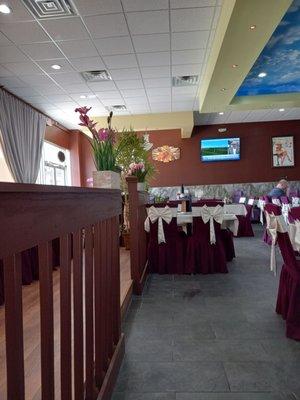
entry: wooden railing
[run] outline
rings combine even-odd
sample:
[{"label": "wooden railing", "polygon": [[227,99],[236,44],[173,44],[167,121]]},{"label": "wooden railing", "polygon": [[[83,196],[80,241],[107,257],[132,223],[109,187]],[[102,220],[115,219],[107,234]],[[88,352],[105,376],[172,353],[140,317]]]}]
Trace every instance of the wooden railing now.
[{"label": "wooden railing", "polygon": [[[120,328],[120,307],[119,234],[119,215],[121,211],[121,198],[120,191],[17,184],[0,184],[0,257],[3,261],[4,269],[7,384],[7,400],[25,400],[26,375],[24,369],[22,290],[20,252],[37,245],[39,258],[40,323],[41,395],[42,400],[53,400],[59,384],[61,400],[80,400],[109,399],[124,352],[124,343]],[[55,237],[60,239],[60,288],[59,292],[60,310],[60,373],[59,382],[55,381],[54,344],[53,280],[51,242]]]},{"label": "wooden railing", "polygon": [[148,202],[148,194],[145,192],[139,192],[137,189],[137,178],[132,176],[126,178],[128,186],[129,210],[130,240],[130,250],[131,272],[131,276],[133,280],[133,292],[138,295],[142,294],[144,284],[147,274],[147,237],[144,228],[144,223],[147,216],[146,205]]}]

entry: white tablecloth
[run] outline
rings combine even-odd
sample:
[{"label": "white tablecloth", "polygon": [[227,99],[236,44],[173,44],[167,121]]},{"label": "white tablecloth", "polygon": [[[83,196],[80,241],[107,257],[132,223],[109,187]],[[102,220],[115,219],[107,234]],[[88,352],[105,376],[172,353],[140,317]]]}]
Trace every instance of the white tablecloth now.
[{"label": "white tablecloth", "polygon": [[224,207],[224,213],[227,214],[231,214],[245,216],[247,215],[247,210],[244,204],[225,204]]},{"label": "white tablecloth", "polygon": [[[228,228],[236,237],[238,230],[239,222],[235,214],[224,214],[223,222],[222,223],[221,228],[224,229]],[[188,212],[184,213],[180,211],[177,215],[177,224],[180,226],[184,226],[189,223],[193,223],[193,216],[192,212]]]}]

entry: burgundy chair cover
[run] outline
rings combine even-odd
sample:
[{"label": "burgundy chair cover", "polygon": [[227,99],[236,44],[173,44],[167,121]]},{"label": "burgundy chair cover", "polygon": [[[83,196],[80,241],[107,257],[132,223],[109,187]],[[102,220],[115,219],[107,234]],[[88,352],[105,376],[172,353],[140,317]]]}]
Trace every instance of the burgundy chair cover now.
[{"label": "burgundy chair cover", "polygon": [[[228,271],[226,263],[226,257],[225,244],[222,238],[221,229],[221,225],[214,221],[216,241],[215,245],[210,243],[210,226],[209,222],[205,224],[201,217],[193,217],[193,235],[187,238],[186,272],[189,273],[200,273],[204,274],[221,273],[227,273]],[[207,202],[207,206],[211,206],[211,204]]]},{"label": "burgundy chair cover", "polygon": [[291,201],[292,201],[292,197],[299,197],[299,191],[298,189],[288,188],[287,191],[287,195],[290,200]]},{"label": "burgundy chair cover", "polygon": [[186,242],[187,239],[185,234],[179,231],[176,218],[172,218],[170,225],[163,221],[164,232],[166,243],[158,244],[158,221],[152,224],[150,221],[150,229],[148,245],[148,256],[149,270],[151,273],[168,274],[181,274],[185,273]]},{"label": "burgundy chair cover", "polygon": [[[277,240],[284,262],[281,272],[277,299],[276,312],[281,315],[286,322],[286,336],[292,339],[300,340],[300,261],[296,260],[295,254],[289,237],[288,233],[283,233],[277,232]],[[281,210],[279,206],[268,204],[270,205],[266,205],[265,210],[270,214],[274,213],[274,215],[281,215]]]},{"label": "burgundy chair cover", "polygon": [[280,199],[281,203],[284,204],[290,204],[289,198],[286,196],[281,196]]},{"label": "burgundy chair cover", "polygon": [[292,224],[295,220],[300,220],[300,205],[299,207],[295,207],[291,208],[291,210],[289,212],[289,220]]},{"label": "burgundy chair cover", "polygon": [[235,203],[239,203],[240,198],[243,197],[243,193],[244,194],[242,190],[238,189],[236,190],[235,190],[232,196],[232,202]]},{"label": "burgundy chair cover", "polygon": [[245,216],[241,215],[237,215],[237,217],[239,221],[239,225],[237,237],[252,237],[255,235],[254,234],[251,223],[252,210],[253,206],[251,205],[245,205],[245,206],[247,210],[247,215]]}]

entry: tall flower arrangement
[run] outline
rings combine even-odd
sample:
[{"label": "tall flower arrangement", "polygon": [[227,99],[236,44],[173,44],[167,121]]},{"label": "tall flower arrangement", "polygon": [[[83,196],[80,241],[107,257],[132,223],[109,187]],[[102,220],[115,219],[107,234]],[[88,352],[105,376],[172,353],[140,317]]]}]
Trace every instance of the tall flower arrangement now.
[{"label": "tall flower arrangement", "polygon": [[76,110],[74,111],[79,113],[79,117],[80,121],[79,125],[88,128],[92,135],[92,140],[90,140],[94,155],[94,160],[97,171],[112,171],[119,172],[120,170],[117,164],[118,148],[116,144],[116,131],[112,129],[111,124],[113,115],[112,111],[108,116],[107,121],[108,125],[107,128],[103,128],[97,129],[97,123],[92,120],[88,115],[91,108],[84,107],[74,109]]}]

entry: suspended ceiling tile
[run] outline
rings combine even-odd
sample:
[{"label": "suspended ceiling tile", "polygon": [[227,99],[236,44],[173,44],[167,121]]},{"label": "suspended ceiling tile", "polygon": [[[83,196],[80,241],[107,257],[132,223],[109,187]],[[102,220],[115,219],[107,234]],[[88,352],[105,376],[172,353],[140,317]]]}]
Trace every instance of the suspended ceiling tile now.
[{"label": "suspended ceiling tile", "polygon": [[169,102],[171,101],[171,95],[159,95],[161,96],[155,95],[148,95],[149,101],[151,103]]},{"label": "suspended ceiling tile", "polygon": [[210,31],[208,30],[202,30],[204,31],[182,32],[174,32],[172,35],[172,50],[180,50],[197,49],[206,48],[208,42]]},{"label": "suspended ceiling tile", "polygon": [[[37,98],[39,93],[37,91],[30,87],[23,87],[21,88],[12,88],[11,91],[18,96],[23,97],[21,98],[26,98],[26,100],[30,102],[29,98],[32,98],[33,96],[37,96]],[[43,96],[38,96],[40,97],[42,97]]]},{"label": "suspended ceiling tile", "polygon": [[143,89],[123,89],[125,90],[120,90],[120,91],[124,98],[134,97],[132,98],[134,98],[142,96],[144,97],[145,95],[145,90]]},{"label": "suspended ceiling tile", "polygon": [[28,86],[25,82],[20,79],[16,77],[6,77],[4,78],[0,78],[0,86],[3,85],[8,88],[15,88],[26,87]]},{"label": "suspended ceiling tile", "polygon": [[[69,72],[73,71],[74,73],[74,69],[70,63],[65,59],[49,59],[51,60],[39,61],[37,62],[38,64],[45,72],[53,74],[64,72]],[[54,65],[60,65],[62,69],[58,70],[54,70],[51,66]]]},{"label": "suspended ceiling tile", "polygon": [[17,75],[21,75],[19,76],[25,75],[29,75],[37,73],[42,73],[41,69],[36,65],[32,62],[27,61],[29,62],[9,63],[4,65],[8,70]]},{"label": "suspended ceiling tile", "polygon": [[122,80],[120,81],[115,81],[116,84],[119,89],[142,89],[144,88],[142,80]]},{"label": "suspended ceiling tile", "polygon": [[62,58],[63,56],[62,54],[56,46],[52,43],[34,43],[36,44],[31,44],[21,45],[21,49],[27,54],[34,60],[44,60],[56,58]]},{"label": "suspended ceiling tile", "polygon": [[89,88],[95,92],[98,92],[116,90],[116,87],[113,81],[105,81],[103,82],[94,82],[88,83]]},{"label": "suspended ceiling tile", "polygon": [[77,83],[75,84],[66,84],[61,85],[67,93],[73,96],[74,93],[78,93],[79,92],[82,94],[87,94],[92,93],[91,89],[84,83]]},{"label": "suspended ceiling tile", "polygon": [[0,77],[4,77],[13,76],[14,74],[14,72],[13,72],[7,68],[8,67],[6,66],[10,64],[6,64],[3,66],[0,65]]},{"label": "suspended ceiling tile", "polygon": [[202,67],[202,64],[187,64],[185,65],[176,65],[172,66],[172,76],[176,76],[193,75],[200,75]]},{"label": "suspended ceiling tile", "polygon": [[147,92],[150,96],[153,95],[171,95],[171,88],[165,87],[167,88],[149,88],[148,87]]},{"label": "suspended ceiling tile", "polygon": [[99,56],[97,57],[92,57],[76,58],[72,58],[70,61],[74,68],[80,71],[98,70],[105,69],[105,66],[101,58]]},{"label": "suspended ceiling tile", "polygon": [[216,2],[216,0],[176,0],[170,0],[170,4],[171,8],[187,8],[200,7],[204,7],[215,6]]},{"label": "suspended ceiling tile", "polygon": [[192,31],[205,30],[209,30],[213,19],[214,11],[214,7],[209,7],[205,8],[197,8],[183,9],[171,10],[171,28],[172,32]]},{"label": "suspended ceiling tile", "polygon": [[[0,31],[0,46],[6,45],[10,45],[12,44],[10,40],[3,34]],[[1,26],[0,28],[1,30]]]},{"label": "suspended ceiling tile", "polygon": [[168,78],[158,78],[144,79],[144,83],[146,88],[158,88],[171,87],[171,80],[168,76]]},{"label": "suspended ceiling tile", "polygon": [[20,0],[6,0],[5,3],[6,4],[14,11],[9,14],[4,14],[0,13],[0,23],[20,22],[21,21],[30,21],[34,19],[30,12],[27,9],[22,3]]},{"label": "suspended ceiling tile", "polygon": [[135,55],[131,54],[125,54],[127,55],[123,55],[105,56],[103,58],[104,62],[108,68],[126,68],[137,67],[137,63]]},{"label": "suspended ceiling tile", "polygon": [[134,52],[134,51],[131,40],[129,36],[124,36],[120,37],[106,38],[99,39],[95,39],[94,42],[101,55],[112,55],[129,54]]},{"label": "suspended ceiling tile", "polygon": [[110,1],[104,0],[75,0],[75,3],[78,10],[82,16],[95,15],[99,14],[103,14],[118,13],[122,12],[122,8],[121,1],[119,0],[108,0]]},{"label": "suspended ceiling tile", "polygon": [[203,63],[204,59],[205,51],[204,49],[200,49],[196,50],[190,50],[172,51],[172,65],[188,64],[192,64]]},{"label": "suspended ceiling tile", "polygon": [[121,14],[116,14],[100,15],[85,17],[84,20],[93,38],[100,38],[118,36],[124,36],[128,35],[128,31],[127,26],[124,15],[120,13]]},{"label": "suspended ceiling tile", "polygon": [[30,85],[34,87],[35,85],[46,84],[52,83],[51,79],[46,75],[44,74],[36,74],[32,75],[26,75],[22,76],[22,81],[26,82],[29,86]]},{"label": "suspended ceiling tile", "polygon": [[158,67],[142,67],[141,69],[141,73],[143,78],[155,78],[166,77],[170,77],[170,66],[160,66]]},{"label": "suspended ceiling tile", "polygon": [[109,99],[117,98],[121,97],[119,91],[117,90],[110,90],[112,91],[99,92],[95,91],[95,93],[99,98],[100,100]]},{"label": "suspended ceiling tile", "polygon": [[31,21],[26,22],[10,23],[4,23],[0,25],[1,30],[9,39],[17,44],[24,44],[29,43],[27,44],[38,42],[47,42],[51,41],[50,37],[47,35],[37,22]]},{"label": "suspended ceiling tile", "polygon": [[56,82],[62,86],[67,85],[84,83],[85,82],[81,75],[79,73],[75,72],[64,72],[66,73],[62,73],[51,75],[51,76]]},{"label": "suspended ceiling tile", "polygon": [[129,69],[124,68],[122,69],[110,69],[110,74],[114,80],[122,80],[133,79],[137,79],[141,78],[140,72],[138,68],[127,68]]},{"label": "suspended ceiling tile", "polygon": [[169,12],[163,10],[161,11],[147,11],[143,12],[129,13],[126,15],[128,23],[129,29],[132,35],[162,33],[169,32]]},{"label": "suspended ceiling tile", "polygon": [[80,17],[72,17],[68,18],[50,19],[41,22],[43,26],[51,36],[54,40],[58,41],[63,40],[77,40],[88,39],[89,37],[88,33],[81,21]]},{"label": "suspended ceiling tile", "polygon": [[13,45],[9,45],[11,46],[3,46],[0,48],[1,58],[1,64],[3,64],[13,62],[19,62],[28,61],[28,57],[25,56],[18,48]]},{"label": "suspended ceiling tile", "polygon": [[142,11],[153,10],[157,10],[168,9],[168,0],[122,0],[123,5],[125,12]]},{"label": "suspended ceiling tile", "polygon": [[[58,45],[61,49],[64,54],[69,58],[80,58],[93,57],[98,56],[98,53],[92,41],[88,40],[76,40],[74,41],[65,41],[57,42]],[[50,58],[54,58],[56,57],[52,57]]]},{"label": "suspended ceiling tile", "polygon": [[143,53],[137,54],[138,60],[141,67],[162,66],[170,65],[170,53],[168,52],[154,52],[152,53]]},{"label": "suspended ceiling tile", "polygon": [[143,104],[147,104],[148,102],[145,92],[143,90],[144,94],[140,94],[140,96],[135,97],[131,97],[129,94],[129,97],[125,95],[127,94],[122,93],[125,99],[126,103],[126,104],[135,105]]},{"label": "suspended ceiling tile", "polygon": [[138,35],[132,36],[132,38],[135,50],[137,53],[150,52],[165,51],[169,51],[170,47],[170,37],[169,33],[165,33],[161,34]]},{"label": "suspended ceiling tile", "polygon": [[181,96],[185,94],[190,95],[196,95],[197,91],[197,86],[183,86],[181,87],[173,87],[172,90],[173,95],[177,95]]}]

